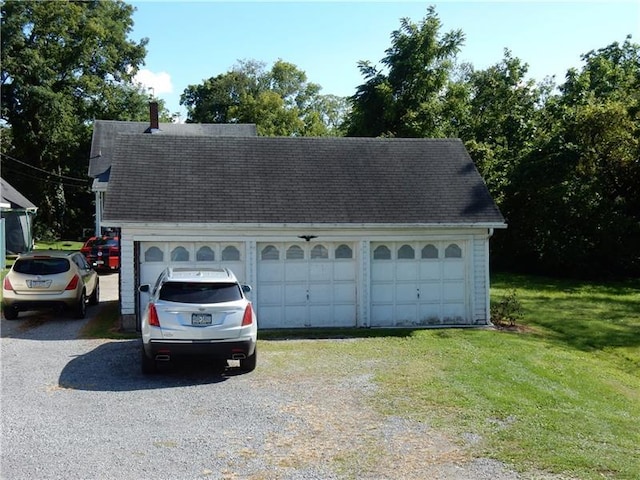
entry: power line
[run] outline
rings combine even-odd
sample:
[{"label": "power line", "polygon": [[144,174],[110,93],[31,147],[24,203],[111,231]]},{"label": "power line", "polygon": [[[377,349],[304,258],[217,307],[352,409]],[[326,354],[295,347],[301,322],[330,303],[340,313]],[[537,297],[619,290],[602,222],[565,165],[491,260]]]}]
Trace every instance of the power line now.
[{"label": "power line", "polygon": [[32,179],[40,181],[47,183],[58,185],[63,185],[67,187],[76,188],[81,189],[90,187],[86,183],[85,185],[81,185],[64,182],[60,180],[54,180],[35,176],[25,172],[17,170],[19,171],[12,171],[12,175],[20,176],[25,178]]},{"label": "power line", "polygon": [[17,163],[30,168],[46,174],[50,176],[57,177],[63,179],[70,180],[74,181],[87,182],[87,179],[82,179],[63,175],[49,172],[43,169],[34,166],[22,161],[3,153],[0,153],[1,156],[13,161]]}]

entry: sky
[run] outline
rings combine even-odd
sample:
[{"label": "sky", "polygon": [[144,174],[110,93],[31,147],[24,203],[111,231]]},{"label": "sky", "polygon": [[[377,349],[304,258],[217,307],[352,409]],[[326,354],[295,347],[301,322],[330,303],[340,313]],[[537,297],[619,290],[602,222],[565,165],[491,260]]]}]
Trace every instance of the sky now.
[{"label": "sky", "polygon": [[228,72],[240,60],[257,60],[265,63],[268,69],[278,58],[290,63],[306,73],[308,81],[321,85],[321,94],[352,96],[363,79],[357,67],[358,61],[367,60],[378,66],[391,44],[390,34],[399,28],[401,17],[418,24],[426,15],[428,6],[433,5],[442,23],[441,34],[460,29],[465,35],[465,43],[457,57],[457,62],[470,62],[477,71],[501,62],[505,48],[529,65],[528,76],[537,81],[555,75],[555,84],[561,84],[568,69],[582,67],[581,55],[607,46],[616,41],[622,43],[629,33],[635,43],[640,43],[640,0],[582,1],[450,1],[436,2],[401,1],[392,2],[352,1],[297,1],[249,2],[140,0],[126,2],[137,8],[133,16],[134,26],[128,37],[137,42],[148,37],[147,56],[136,80],[163,101],[171,113],[180,113],[180,121],[186,120],[186,109],[179,105],[180,96],[189,85],[199,85],[206,79]]}]

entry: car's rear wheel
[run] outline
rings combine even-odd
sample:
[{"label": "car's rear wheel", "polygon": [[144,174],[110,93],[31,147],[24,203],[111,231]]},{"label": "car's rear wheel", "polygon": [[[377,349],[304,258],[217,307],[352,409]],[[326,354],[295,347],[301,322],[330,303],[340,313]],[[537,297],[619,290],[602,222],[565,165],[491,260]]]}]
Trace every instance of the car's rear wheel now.
[{"label": "car's rear wheel", "polygon": [[157,364],[155,359],[149,358],[146,354],[143,347],[141,347],[141,369],[143,374],[152,374],[157,373],[158,369],[157,368]]},{"label": "car's rear wheel", "polygon": [[13,320],[17,318],[19,313],[18,309],[12,306],[3,306],[3,311],[5,319],[9,320]]},{"label": "car's rear wheel", "polygon": [[257,361],[257,346],[252,355],[244,359],[240,359],[240,369],[245,372],[250,372],[254,370],[255,370]]},{"label": "car's rear wheel", "polygon": [[90,305],[97,305],[99,302],[99,291],[100,289],[99,284],[99,280],[100,279],[96,280],[96,284],[95,288],[90,297],[89,300]]},{"label": "car's rear wheel", "polygon": [[85,318],[86,314],[86,295],[84,291],[84,289],[81,294],[81,296],[75,308],[75,317],[79,319],[81,319]]}]

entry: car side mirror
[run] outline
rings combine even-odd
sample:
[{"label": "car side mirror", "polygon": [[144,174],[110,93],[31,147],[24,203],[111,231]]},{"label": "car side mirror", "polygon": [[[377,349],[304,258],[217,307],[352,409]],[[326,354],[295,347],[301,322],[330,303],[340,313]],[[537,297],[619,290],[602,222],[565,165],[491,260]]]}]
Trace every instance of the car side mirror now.
[{"label": "car side mirror", "polygon": [[138,291],[141,292],[145,293],[149,293],[150,289],[150,285],[148,284],[143,284],[138,287]]},{"label": "car side mirror", "polygon": [[252,287],[249,285],[242,285],[241,287],[243,292],[246,294],[246,293],[250,293],[252,291]]}]

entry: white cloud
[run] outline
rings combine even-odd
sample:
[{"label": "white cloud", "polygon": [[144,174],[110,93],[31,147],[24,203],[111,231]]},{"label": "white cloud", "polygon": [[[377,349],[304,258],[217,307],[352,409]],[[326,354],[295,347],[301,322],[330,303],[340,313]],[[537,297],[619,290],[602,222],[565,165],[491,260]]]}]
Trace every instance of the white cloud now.
[{"label": "white cloud", "polygon": [[168,73],[164,72],[155,73],[149,70],[142,69],[134,76],[134,81],[139,84],[148,89],[152,89],[151,93],[155,96],[167,93],[173,93],[173,87],[171,77]]}]

